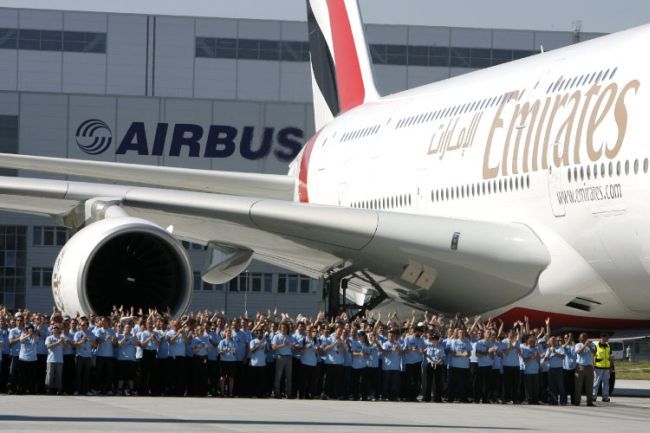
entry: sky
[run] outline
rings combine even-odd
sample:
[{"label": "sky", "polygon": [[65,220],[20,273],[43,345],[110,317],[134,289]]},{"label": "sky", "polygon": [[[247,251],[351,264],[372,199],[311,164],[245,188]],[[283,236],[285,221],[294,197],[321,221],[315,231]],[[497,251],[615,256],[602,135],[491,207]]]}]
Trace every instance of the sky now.
[{"label": "sky", "polygon": [[[581,30],[585,32],[603,32],[610,33],[650,22],[650,1],[646,0],[461,0],[360,0],[365,23],[463,27],[549,30],[573,31],[576,21],[581,21]],[[0,0],[0,7],[148,14],[161,15],[221,17],[305,21],[305,0],[85,0]]]}]

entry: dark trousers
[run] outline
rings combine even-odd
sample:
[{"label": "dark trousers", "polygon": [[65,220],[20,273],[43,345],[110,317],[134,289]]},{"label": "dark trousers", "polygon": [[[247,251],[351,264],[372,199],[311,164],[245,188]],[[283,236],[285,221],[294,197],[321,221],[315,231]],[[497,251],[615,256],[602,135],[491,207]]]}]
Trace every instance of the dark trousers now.
[{"label": "dark trousers", "polygon": [[37,354],[37,358],[35,370],[36,378],[35,377],[36,384],[36,388],[35,392],[41,393],[45,393],[45,381],[47,366],[47,354]]},{"label": "dark trousers", "polygon": [[161,359],[156,358],[154,361],[154,367],[152,383],[151,388],[151,394],[155,396],[161,395],[167,391],[168,385],[168,381],[171,374],[169,366],[169,361],[167,358]]},{"label": "dark trousers", "polygon": [[111,357],[96,356],[96,370],[97,382],[98,390],[103,393],[107,392],[112,391],[114,378],[114,364],[115,360]]},{"label": "dark trousers", "polygon": [[549,369],[548,376],[548,382],[551,401],[552,404],[557,404],[559,399],[561,404],[566,404],[567,400],[566,395],[564,388],[564,371],[561,366],[558,368],[553,368]]},{"label": "dark trousers", "polygon": [[352,368],[349,366],[344,366],[342,376],[343,380],[342,387],[342,391],[340,397],[349,398],[349,397],[351,393],[351,384]]},{"label": "dark trousers", "polygon": [[421,363],[416,363],[406,364],[406,398],[410,401],[416,401],[416,400],[421,388],[421,378],[422,374]]},{"label": "dark trousers", "polygon": [[266,366],[262,366],[256,367],[251,366],[249,369],[250,376],[250,380],[253,385],[251,391],[251,395],[257,397],[264,397],[266,394],[266,390],[264,385],[266,378]]},{"label": "dark trousers", "polygon": [[527,400],[529,404],[538,404],[540,396],[540,378],[538,373],[533,374],[524,374],[525,395]]},{"label": "dark trousers", "polygon": [[476,368],[474,384],[474,391],[473,398],[475,402],[481,401],[486,402],[488,398],[488,381],[489,375],[492,369],[490,365],[485,367],[478,367]]},{"label": "dark trousers", "polygon": [[273,391],[274,387],[275,373],[275,360],[271,361],[273,362],[267,362],[266,369],[266,376],[265,385],[266,389],[265,394],[270,395]]},{"label": "dark trousers", "polygon": [[208,376],[207,363],[207,356],[199,356],[195,355],[192,359],[192,378],[191,395],[204,397],[207,393],[207,380]]},{"label": "dark trousers", "polygon": [[37,392],[37,386],[36,381],[38,378],[38,361],[22,361],[18,360],[18,377],[19,389],[21,393],[28,393],[33,394]]},{"label": "dark trousers", "polygon": [[7,392],[7,384],[9,377],[9,369],[11,362],[11,356],[8,354],[2,354],[2,361],[0,364],[0,392]]},{"label": "dark trousers", "polygon": [[185,357],[178,357],[178,356],[170,359],[170,366],[172,373],[173,394],[176,396],[183,396],[185,392],[186,384],[185,366],[186,362]]},{"label": "dark trousers", "polygon": [[233,361],[234,371],[234,378],[233,391],[233,395],[240,396],[245,396],[245,381],[243,380],[244,366],[243,361]]},{"label": "dark trousers", "polygon": [[383,377],[383,382],[382,399],[388,399],[392,401],[398,400],[397,399],[400,394],[401,383],[401,372],[397,370],[384,370],[382,375]]},{"label": "dark trousers", "polygon": [[63,391],[67,394],[72,394],[74,391],[74,386],[76,377],[76,371],[75,354],[64,355],[63,370]]},{"label": "dark trousers", "polygon": [[570,398],[572,404],[574,401],[575,377],[575,369],[570,370],[563,370],[564,384],[564,390],[565,394],[564,397],[564,401],[567,401],[567,394]]},{"label": "dark trousers", "polygon": [[11,356],[8,370],[7,381],[7,391],[15,391],[18,389],[19,381],[18,373],[19,367],[19,356]]},{"label": "dark trousers", "polygon": [[448,400],[451,401],[457,400],[466,401],[468,397],[468,388],[470,384],[470,372],[469,368],[463,368],[451,367],[449,373],[449,379]]},{"label": "dark trousers", "polygon": [[379,398],[381,391],[381,372],[380,368],[376,367],[366,367],[365,378],[363,385],[364,390],[363,393],[366,398],[372,397],[373,398]]},{"label": "dark trousers", "polygon": [[[219,388],[219,379],[220,375],[219,368],[219,364],[217,360],[207,360],[208,388],[208,392],[214,396]],[[265,376],[258,380],[260,381],[252,382],[257,384],[256,386],[263,389],[265,382]]]},{"label": "dark trousers", "polygon": [[337,398],[341,395],[342,389],[342,384],[343,366],[338,364],[325,364],[325,393],[328,397],[333,398]]},{"label": "dark trousers", "polygon": [[503,367],[503,378],[504,401],[509,402],[507,401],[518,402],[519,400],[518,395],[519,383],[520,367]]},{"label": "dark trousers", "polygon": [[139,395],[146,396],[151,392],[153,388],[156,359],[156,350],[142,350],[142,357],[139,362],[140,366],[140,374]]},{"label": "dark trousers", "polygon": [[302,364],[300,366],[301,375],[300,373],[300,398],[311,398],[317,396],[318,394],[319,369],[317,365],[315,366],[310,366]]},{"label": "dark trousers", "polygon": [[443,382],[443,374],[444,366],[440,365],[437,365],[436,368],[432,367],[429,363],[427,363],[426,370],[426,379],[425,383],[423,399],[428,402],[432,400],[437,402],[441,401]]},{"label": "dark trousers", "polygon": [[299,387],[296,385],[300,384],[301,365],[300,358],[293,357],[292,360],[292,382],[291,380],[292,386],[292,397],[296,397],[299,391]]},{"label": "dark trousers", "polygon": [[82,395],[88,393],[90,390],[90,382],[92,366],[92,357],[77,357],[76,361],[75,380],[75,391]]},{"label": "dark trousers", "polygon": [[[353,368],[351,372],[351,378],[350,391],[353,399],[358,401],[362,394],[362,390],[364,390],[365,383],[367,379],[365,374],[366,372],[366,368],[361,368],[355,369]],[[367,397],[364,393],[362,397]]]},{"label": "dark trousers", "polygon": [[502,375],[499,369],[492,368],[489,374],[488,383],[488,398],[495,401],[502,398]]}]

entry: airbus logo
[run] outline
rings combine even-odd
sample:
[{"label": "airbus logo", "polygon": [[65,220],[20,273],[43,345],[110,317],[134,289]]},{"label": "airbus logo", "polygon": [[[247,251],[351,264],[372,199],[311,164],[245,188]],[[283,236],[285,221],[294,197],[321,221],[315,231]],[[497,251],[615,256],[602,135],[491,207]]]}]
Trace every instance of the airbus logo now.
[{"label": "airbus logo", "polygon": [[88,119],[80,124],[76,131],[75,137],[77,144],[82,151],[91,155],[97,155],[106,151],[110,146],[112,142],[112,132],[106,123],[98,119]]},{"label": "airbus logo", "polygon": [[[265,127],[257,134],[255,126],[245,126],[240,129],[234,126],[215,124],[204,127],[196,124],[180,123],[173,124],[162,122],[156,124],[155,130],[150,130],[144,122],[133,121],[120,140],[114,153],[119,155],[128,154],[177,157],[181,156],[211,158],[227,158],[237,153],[243,158],[249,160],[263,159],[271,155],[281,161],[287,162],[293,160],[301,150],[304,131],[300,128],[288,126],[283,128]],[[96,119],[89,119],[79,125],[76,136],[79,147],[88,154],[97,155],[106,151],[110,146],[112,140],[110,128],[103,121]]]}]

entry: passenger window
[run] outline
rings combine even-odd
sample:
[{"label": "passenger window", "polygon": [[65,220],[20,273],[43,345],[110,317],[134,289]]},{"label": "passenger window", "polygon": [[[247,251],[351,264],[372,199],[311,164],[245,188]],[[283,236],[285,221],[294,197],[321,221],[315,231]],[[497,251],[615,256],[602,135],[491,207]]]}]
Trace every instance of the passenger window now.
[{"label": "passenger window", "polygon": [[647,175],[648,169],[648,165],[649,163],[648,158],[645,158],[644,161],[644,167],[643,165],[644,173],[646,173]]},{"label": "passenger window", "polygon": [[590,180],[591,176],[591,173],[590,166],[587,166],[586,169],[586,174],[587,180]]},{"label": "passenger window", "polygon": [[568,169],[567,172],[567,178],[569,183],[571,183],[572,180],[571,169]]},{"label": "passenger window", "polygon": [[620,176],[621,174],[621,163],[619,160],[616,165],[616,172],[617,176]]},{"label": "passenger window", "polygon": [[635,159],[634,164],[634,173],[635,175],[638,174],[638,170],[639,166],[638,159]]},{"label": "passenger window", "polygon": [[612,177],[613,175],[613,164],[614,163],[610,162],[608,167],[608,171],[609,177]]},{"label": "passenger window", "polygon": [[601,178],[604,178],[605,176],[605,164],[603,163],[601,163]]},{"label": "passenger window", "polygon": [[598,168],[597,164],[594,164],[593,167],[593,173],[594,179],[597,179],[598,175]]},{"label": "passenger window", "polygon": [[629,173],[629,160],[626,160],[625,163],[625,175],[628,175]]},{"label": "passenger window", "polygon": [[582,167],[580,167],[580,180],[583,181],[584,181],[584,168]]}]

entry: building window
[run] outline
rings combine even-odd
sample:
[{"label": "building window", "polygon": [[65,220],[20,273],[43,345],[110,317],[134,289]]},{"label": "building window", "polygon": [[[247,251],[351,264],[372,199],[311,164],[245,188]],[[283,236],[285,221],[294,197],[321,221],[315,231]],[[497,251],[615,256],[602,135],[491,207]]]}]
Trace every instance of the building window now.
[{"label": "building window", "polygon": [[294,274],[278,274],[278,293],[310,293],[315,285],[311,285],[313,280],[308,277],[304,275]]},{"label": "building window", "polygon": [[32,267],[32,287],[51,287],[52,275],[52,268],[36,267]]},{"label": "building window", "polygon": [[201,290],[202,286],[202,283],[201,272],[195,271],[193,273],[193,286],[194,290]]},{"label": "building window", "polygon": [[[10,115],[0,115],[0,153],[18,153],[18,116]],[[17,172],[13,169],[8,169],[0,168],[0,176],[15,176]],[[0,28],[0,48],[3,48],[3,42],[2,31]]]},{"label": "building window", "polygon": [[184,248],[189,251],[192,250],[196,250],[194,251],[200,250],[204,250],[205,248],[203,245],[191,242],[185,241],[183,241],[181,242]]},{"label": "building window", "polygon": [[25,289],[26,283],[25,279],[26,269],[26,250],[27,226],[22,226],[0,225],[0,304],[5,305],[8,309],[25,308]]},{"label": "building window", "polygon": [[65,227],[45,226],[33,226],[33,246],[63,246],[67,242],[69,235],[69,231]]},{"label": "building window", "polygon": [[106,53],[106,33],[50,30],[26,29],[18,29],[0,28],[0,49],[12,49],[50,51],[59,51],[89,53]]}]

